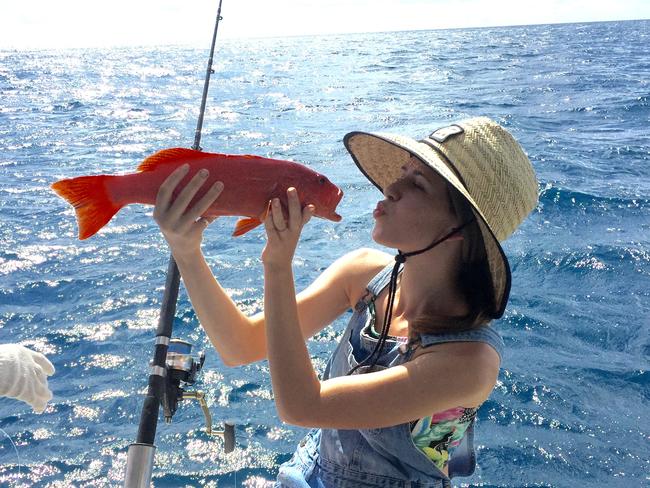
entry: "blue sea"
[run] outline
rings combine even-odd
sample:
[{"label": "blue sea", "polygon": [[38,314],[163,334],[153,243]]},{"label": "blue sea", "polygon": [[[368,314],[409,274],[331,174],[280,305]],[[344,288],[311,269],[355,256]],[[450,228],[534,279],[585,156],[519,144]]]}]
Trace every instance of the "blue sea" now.
[{"label": "blue sea", "polygon": [[[361,246],[380,247],[371,240],[372,210],[381,196],[360,174],[343,148],[342,137],[350,130],[388,131],[420,138],[440,126],[465,117],[487,114],[508,128],[525,148],[539,177],[539,206],[504,246],[514,272],[511,299],[504,317],[495,324],[508,346],[496,389],[477,415],[478,466],[472,477],[453,479],[458,487],[650,487],[650,57],[650,21],[616,22],[218,41],[201,146],[211,152],[248,153],[299,161],[330,177],[345,193],[340,224],[314,218],[306,228],[294,262],[298,290],[303,288],[337,257]],[[46,354],[57,368],[49,383],[55,397],[41,416],[19,401],[0,398],[0,485],[12,487],[118,487],[123,479],[128,445],[135,441],[170,254],[147,206],[126,207],[97,236],[79,242],[73,209],[48,188],[56,179],[91,174],[132,172],[145,157],[162,148],[192,146],[209,46],[67,50],[0,50],[0,343],[19,343]],[[237,425],[237,450],[227,455],[219,438],[207,437],[199,404],[183,401],[171,425],[159,422],[153,482],[156,487],[257,487],[276,476],[278,464],[288,459],[305,430],[281,423],[275,411],[267,362],[226,369],[202,330],[182,287],[173,332],[208,354],[198,388],[204,391],[216,425],[228,419]],[[261,310],[263,285],[260,257],[265,238],[262,228],[233,239],[234,218],[221,218],[207,230],[203,249],[217,278],[247,314]],[[346,314],[308,342],[315,366],[321,372],[350,315]]]}]

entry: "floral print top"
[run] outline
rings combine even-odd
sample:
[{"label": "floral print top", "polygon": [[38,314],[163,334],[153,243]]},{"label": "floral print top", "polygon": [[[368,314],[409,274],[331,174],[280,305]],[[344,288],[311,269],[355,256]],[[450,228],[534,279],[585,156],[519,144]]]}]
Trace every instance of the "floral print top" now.
[{"label": "floral print top", "polygon": [[418,420],[411,423],[411,435],[415,445],[423,451],[441,471],[448,464],[450,451],[455,447],[459,445],[467,429],[476,415],[478,408],[472,408],[456,407]]}]

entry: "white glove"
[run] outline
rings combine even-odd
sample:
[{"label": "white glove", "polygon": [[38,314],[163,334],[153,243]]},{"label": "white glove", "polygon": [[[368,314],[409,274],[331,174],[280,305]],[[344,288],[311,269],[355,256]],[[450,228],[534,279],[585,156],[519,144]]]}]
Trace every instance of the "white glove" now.
[{"label": "white glove", "polygon": [[0,396],[7,396],[30,404],[36,413],[43,413],[47,403],[52,397],[52,392],[48,389],[47,377],[53,374],[55,370],[53,365],[44,355],[17,344],[5,344],[0,346]]}]

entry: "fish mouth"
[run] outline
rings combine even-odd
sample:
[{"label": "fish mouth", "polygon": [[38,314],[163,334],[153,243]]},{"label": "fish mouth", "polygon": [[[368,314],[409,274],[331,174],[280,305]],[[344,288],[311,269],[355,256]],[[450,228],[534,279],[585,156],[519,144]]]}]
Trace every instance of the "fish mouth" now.
[{"label": "fish mouth", "polygon": [[328,218],[334,222],[338,222],[342,220],[342,216],[337,213],[334,211],[342,199],[343,197],[343,193],[341,189],[337,187],[338,191],[334,198],[333,210]]}]

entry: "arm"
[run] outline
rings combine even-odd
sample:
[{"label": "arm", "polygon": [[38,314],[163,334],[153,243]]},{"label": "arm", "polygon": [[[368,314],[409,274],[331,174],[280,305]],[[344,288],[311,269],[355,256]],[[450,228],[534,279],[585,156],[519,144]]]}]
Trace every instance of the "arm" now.
[{"label": "arm", "polygon": [[300,215],[300,204],[293,193],[288,195],[289,205],[289,222],[285,222],[280,210],[271,212],[265,221],[268,238],[267,245],[262,255],[265,271],[265,301],[268,356],[275,401],[280,416],[284,421],[301,426],[344,429],[373,428],[395,425],[458,406],[475,406],[488,397],[496,381],[499,367],[499,355],[488,345],[480,343],[443,344],[417,357],[406,364],[367,374],[340,377],[320,382],[313,368],[302,336],[293,287],[291,260],[302,227],[310,217],[309,213]]},{"label": "arm", "polygon": [[[248,318],[237,306],[215,278],[200,251],[192,255],[181,256],[176,260],[193,307],[202,326],[226,365],[235,366],[265,359],[267,354],[265,327],[265,313],[261,312]],[[307,288],[296,296],[292,296],[301,324],[300,335],[303,342],[314,334],[328,325],[350,307],[350,295],[354,295],[346,284],[349,270],[360,266],[357,262],[359,257],[364,255],[363,251],[355,251],[337,260],[327,269]]]},{"label": "arm", "polygon": [[202,254],[200,247],[205,228],[215,219],[200,217],[219,196],[223,189],[223,182],[216,182],[193,207],[189,208],[190,202],[201,187],[207,180],[208,174],[207,170],[198,171],[173,201],[172,199],[174,190],[189,171],[189,165],[185,164],[171,173],[161,185],[157,194],[153,216],[168,243],[201,324],[213,317],[219,317],[219,326],[205,328],[208,336],[226,364],[231,365],[236,363],[236,352],[241,343],[241,333],[251,327],[249,320],[239,310],[214,278]]},{"label": "arm", "polygon": [[445,344],[437,346],[435,352],[426,353],[405,364],[370,373],[338,377],[320,383],[319,388],[311,390],[309,396],[295,383],[294,390],[302,392],[291,400],[283,402],[292,407],[283,411],[282,419],[288,422],[305,427],[313,427],[343,429],[367,429],[393,426],[460,406],[469,407],[478,406],[488,398],[496,382],[499,369],[499,355],[488,344],[470,342],[464,354],[459,354],[452,346],[457,344]]},{"label": "arm", "polygon": [[237,306],[218,282],[207,264],[202,253],[199,251],[192,254],[174,255],[190,299],[199,321],[217,351],[226,365],[233,366],[254,361],[261,358],[263,346],[260,340],[260,329],[264,329],[259,319],[253,320],[241,312]]}]

